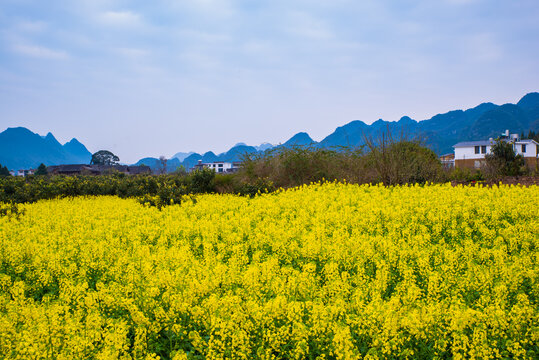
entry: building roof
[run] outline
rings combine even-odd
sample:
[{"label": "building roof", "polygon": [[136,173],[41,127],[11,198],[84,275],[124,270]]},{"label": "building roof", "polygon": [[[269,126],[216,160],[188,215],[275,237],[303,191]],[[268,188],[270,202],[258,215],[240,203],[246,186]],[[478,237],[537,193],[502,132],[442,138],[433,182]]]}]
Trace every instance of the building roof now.
[{"label": "building roof", "polygon": [[[478,146],[493,145],[495,144],[495,140],[480,140],[478,141],[477,141],[460,142],[452,146],[455,148],[460,147],[469,147]],[[516,144],[534,144],[539,145],[539,143],[532,139],[523,139],[513,142]],[[511,141],[511,139],[504,139],[501,141]]]},{"label": "building roof", "polygon": [[460,147],[485,146],[488,145],[493,145],[496,143],[492,140],[479,140],[481,141],[476,141],[460,142],[452,146],[455,148]]},{"label": "building roof", "polygon": [[128,173],[134,175],[149,173],[151,173],[151,171],[150,167],[143,165],[141,166],[129,166],[128,169]]},{"label": "building roof", "polygon": [[519,144],[525,144],[536,143],[534,144],[539,145],[539,143],[536,141],[532,139],[524,139],[522,140],[517,141],[514,143]]},{"label": "building roof", "polygon": [[84,169],[90,169],[90,166],[85,164],[67,164],[65,165],[55,165],[47,167],[47,170],[50,172],[58,171],[67,172],[74,172],[81,171]]}]

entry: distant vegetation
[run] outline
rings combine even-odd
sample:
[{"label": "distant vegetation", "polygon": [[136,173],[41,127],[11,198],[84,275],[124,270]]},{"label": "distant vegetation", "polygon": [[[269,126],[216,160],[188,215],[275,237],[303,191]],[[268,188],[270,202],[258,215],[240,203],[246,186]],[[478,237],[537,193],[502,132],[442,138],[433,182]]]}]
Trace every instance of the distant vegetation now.
[{"label": "distant vegetation", "polygon": [[187,175],[129,176],[120,173],[98,176],[85,175],[71,176],[56,175],[52,176],[36,176],[18,177],[10,176],[0,177],[0,202],[11,203],[26,203],[44,199],[51,199],[65,197],[104,195],[114,195],[123,198],[138,198],[141,202],[160,207],[166,204],[179,203],[184,195],[196,193],[207,193],[215,191],[214,181],[215,173],[211,170],[195,171]]},{"label": "distant vegetation", "polygon": [[230,174],[217,174],[209,168],[188,173],[181,167],[173,173],[154,175],[140,175],[132,176],[116,172],[99,176],[85,175],[73,176],[47,175],[43,164],[35,176],[19,177],[6,176],[7,169],[0,167],[0,197],[0,202],[13,203],[24,203],[61,197],[104,195],[114,195],[124,198],[135,197],[142,203],[159,207],[173,203],[179,203],[185,195],[205,193],[231,193],[251,196],[263,192],[271,192],[281,188],[289,188],[316,182],[335,181],[359,184],[373,184],[396,185],[454,181],[458,183],[464,183],[485,180],[495,181],[504,176],[525,175],[522,158],[515,155],[511,147],[500,141],[493,149],[493,154],[487,157],[487,167],[482,171],[463,169],[444,169],[435,153],[415,140],[409,140],[402,136],[397,140],[387,134],[375,139],[365,137],[363,146],[355,148],[342,147],[330,149],[314,146],[292,146],[275,148],[261,153],[245,154],[240,171]]},{"label": "distant vegetation", "polygon": [[213,170],[207,169],[192,172],[178,171],[171,174],[130,176],[120,173],[97,176],[86,175],[72,176],[47,175],[41,171],[39,175],[20,177],[5,176],[0,178],[0,202],[19,203],[34,202],[38,200],[65,197],[102,195],[114,195],[124,198],[132,197],[137,198],[143,203],[159,207],[167,204],[180,202],[184,196],[191,194],[206,193],[234,193],[244,195],[254,195],[260,192],[270,192],[280,188],[288,188],[319,181],[342,181],[350,183],[382,183],[386,185],[393,185],[411,183],[442,182],[450,179],[451,174],[444,172],[436,155],[430,150],[413,141],[393,141],[385,140],[377,145],[372,141],[367,141],[368,146],[357,149],[344,148],[332,150],[309,147],[301,147],[281,148],[261,154],[246,156],[239,172],[232,174],[216,174]]}]

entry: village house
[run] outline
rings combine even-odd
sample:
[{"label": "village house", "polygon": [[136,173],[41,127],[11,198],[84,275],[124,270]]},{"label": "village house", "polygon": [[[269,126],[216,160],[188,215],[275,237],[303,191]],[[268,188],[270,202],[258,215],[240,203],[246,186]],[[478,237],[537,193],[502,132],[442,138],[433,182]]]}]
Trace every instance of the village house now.
[{"label": "village house", "polygon": [[454,168],[455,164],[455,154],[453,153],[448,153],[450,154],[445,154],[440,156],[439,159],[442,164],[443,167],[447,169]]},{"label": "village house", "polygon": [[29,175],[33,175],[36,170],[34,169],[21,169],[17,170],[10,170],[9,172],[11,176],[19,176],[24,177]]},{"label": "village house", "polygon": [[220,161],[208,163],[203,163],[202,160],[199,160],[197,165],[194,166],[192,170],[200,170],[204,168],[208,168],[213,170],[217,173],[233,173],[238,171],[241,165],[241,162],[228,162]]},{"label": "village house", "polygon": [[[487,140],[461,142],[454,145],[454,167],[460,168],[478,169],[485,165],[485,156],[491,153],[491,148],[497,142],[491,138]],[[531,139],[520,139],[519,134],[509,134],[509,129],[505,132],[500,139],[511,143],[516,154],[521,154],[524,158],[527,166],[531,169],[536,169],[539,165],[539,143]]]}]

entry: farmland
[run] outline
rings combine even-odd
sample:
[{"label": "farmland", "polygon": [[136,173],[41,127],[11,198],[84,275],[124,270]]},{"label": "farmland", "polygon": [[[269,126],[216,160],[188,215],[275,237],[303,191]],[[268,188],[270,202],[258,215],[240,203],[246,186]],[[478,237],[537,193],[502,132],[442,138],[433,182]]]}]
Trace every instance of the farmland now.
[{"label": "farmland", "polygon": [[4,205],[0,223],[0,358],[190,359],[255,358],[265,359],[442,358],[536,358],[539,353],[539,270],[536,264],[539,246],[538,187],[505,186],[475,187],[443,185],[407,186],[350,185],[335,183],[313,184],[253,197],[207,194],[187,197],[179,204],[159,208],[141,205],[136,199],[101,196],[42,200],[32,204]]}]

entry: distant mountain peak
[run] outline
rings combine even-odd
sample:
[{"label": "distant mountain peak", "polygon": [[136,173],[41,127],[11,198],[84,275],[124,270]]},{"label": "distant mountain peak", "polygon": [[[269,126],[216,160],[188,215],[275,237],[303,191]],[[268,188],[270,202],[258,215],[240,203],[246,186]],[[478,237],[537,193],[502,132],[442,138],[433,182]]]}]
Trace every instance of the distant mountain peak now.
[{"label": "distant mountain peak", "polygon": [[301,146],[310,145],[316,142],[305,132],[299,132],[289,139],[284,145],[287,146]]},{"label": "distant mountain peak", "polygon": [[191,155],[195,153],[191,151],[192,152],[179,152],[173,155],[171,158],[176,158],[181,162],[185,160],[185,158],[189,157]]},{"label": "distant mountain peak", "polygon": [[8,134],[27,135],[37,135],[28,129],[24,127],[9,127],[1,134]]},{"label": "distant mountain peak", "polygon": [[72,138],[70,141],[63,145],[70,144],[81,144],[76,138]]},{"label": "distant mountain peak", "polygon": [[400,118],[399,121],[400,122],[414,122],[416,121],[412,119],[408,116],[404,116]]},{"label": "distant mountain peak", "polygon": [[261,144],[260,145],[255,147],[258,151],[265,151],[269,149],[271,149],[275,147],[276,146],[272,144],[267,142],[265,142]]},{"label": "distant mountain peak", "polygon": [[525,110],[528,110],[539,107],[539,92],[531,92],[522,97],[517,104],[520,107]]},{"label": "distant mountain peak", "polygon": [[62,147],[60,146],[62,146],[59,142],[54,136],[51,132],[48,132],[44,139],[46,141],[54,146]]},{"label": "distant mountain peak", "polygon": [[45,137],[45,139],[50,140],[57,141],[57,140],[51,132],[48,132]]},{"label": "distant mountain peak", "polygon": [[0,134],[0,163],[7,166],[11,169],[26,169],[35,168],[41,163],[48,165],[72,164],[81,163],[89,163],[91,156],[90,152],[78,140],[74,139],[62,146],[50,131],[46,136],[41,136],[23,127],[16,128],[9,128]]}]

